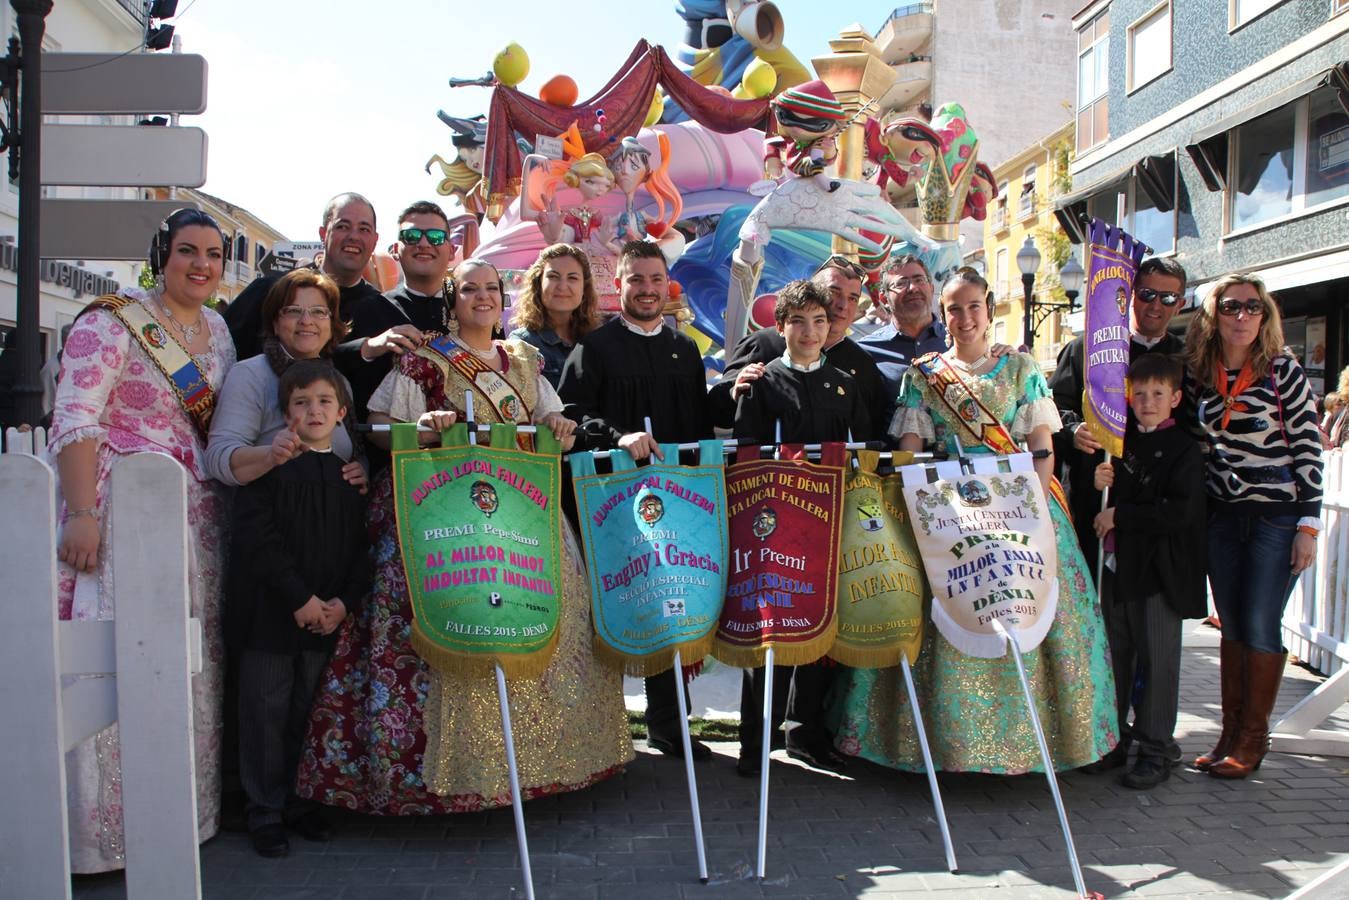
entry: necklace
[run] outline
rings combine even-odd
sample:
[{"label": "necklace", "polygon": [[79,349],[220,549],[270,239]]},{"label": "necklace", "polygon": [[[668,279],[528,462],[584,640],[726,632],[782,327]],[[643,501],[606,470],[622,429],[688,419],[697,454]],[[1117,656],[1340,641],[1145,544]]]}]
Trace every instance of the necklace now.
[{"label": "necklace", "polygon": [[200,310],[196,322],[190,326],[179,321],[170,309],[161,296],[157,296],[156,300],[161,312],[166,316],[174,327],[180,332],[185,343],[190,344],[201,331],[203,324],[203,316]]},{"label": "necklace", "polygon": [[961,360],[952,352],[948,359],[953,366],[968,373],[973,372],[983,366],[989,359],[989,354],[987,349],[981,356],[972,361],[967,363]]}]

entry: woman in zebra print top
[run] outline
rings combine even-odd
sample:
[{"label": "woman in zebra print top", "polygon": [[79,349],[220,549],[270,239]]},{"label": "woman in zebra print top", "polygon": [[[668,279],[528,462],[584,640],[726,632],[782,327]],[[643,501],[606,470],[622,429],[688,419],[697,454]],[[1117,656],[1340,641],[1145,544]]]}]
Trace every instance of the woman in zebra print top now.
[{"label": "woman in zebra print top", "polygon": [[1259,766],[1269,746],[1269,722],[1287,655],[1281,643],[1281,617],[1296,576],[1312,563],[1320,521],[1322,490],[1321,444],[1316,409],[1307,378],[1297,360],[1284,352],[1281,318],[1274,301],[1258,277],[1236,274],[1219,279],[1191,324],[1186,339],[1188,405],[1205,445],[1209,517],[1207,531],[1208,576],[1222,625],[1221,668],[1223,727],[1215,750],[1194,760],[1196,766],[1217,777],[1244,778]]}]

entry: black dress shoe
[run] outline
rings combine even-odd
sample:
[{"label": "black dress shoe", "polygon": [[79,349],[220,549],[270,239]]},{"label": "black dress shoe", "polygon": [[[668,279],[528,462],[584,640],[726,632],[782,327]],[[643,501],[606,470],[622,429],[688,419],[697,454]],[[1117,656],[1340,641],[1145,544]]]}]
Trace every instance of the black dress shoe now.
[{"label": "black dress shoe", "polygon": [[757,750],[747,754],[743,750],[737,762],[736,767],[737,774],[745,778],[758,777],[761,773],[761,756]]},{"label": "black dress shoe", "polygon": [[807,744],[795,744],[789,739],[786,746],[786,751],[789,757],[802,762],[812,767],[832,772],[838,772],[847,767],[847,760],[826,744],[819,742]]},{"label": "black dress shoe", "polygon": [[307,840],[317,842],[327,842],[332,840],[336,833],[336,827],[329,813],[321,807],[315,807],[289,823],[290,827]]},{"label": "black dress shoe", "polygon": [[1170,767],[1166,760],[1157,759],[1148,757],[1139,757],[1136,761],[1133,769],[1124,775],[1121,781],[1126,787],[1143,790],[1151,788],[1167,780],[1170,775]]},{"label": "black dress shoe", "polygon": [[255,851],[261,856],[269,858],[277,858],[286,856],[289,852],[289,843],[284,826],[277,823],[262,826],[250,832],[250,838]]},{"label": "black dress shoe", "polygon": [[[677,736],[673,739],[650,735],[647,741],[649,747],[663,754],[682,760],[684,756],[682,738]],[[711,758],[712,750],[696,738],[690,738],[692,755],[694,760],[699,761]]]},{"label": "black dress shoe", "polygon": [[1127,743],[1121,742],[1098,761],[1081,767],[1077,770],[1086,774],[1099,774],[1123,767],[1127,764],[1129,748]]}]

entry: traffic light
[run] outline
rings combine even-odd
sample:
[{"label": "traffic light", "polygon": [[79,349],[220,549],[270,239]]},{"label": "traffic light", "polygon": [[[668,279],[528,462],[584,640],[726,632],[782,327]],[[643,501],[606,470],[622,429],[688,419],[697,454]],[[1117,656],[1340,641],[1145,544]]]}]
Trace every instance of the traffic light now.
[{"label": "traffic light", "polygon": [[147,49],[157,51],[167,49],[171,46],[174,30],[174,26],[166,24],[160,24],[156,25],[154,20],[172,18],[176,13],[178,0],[154,0],[148,4],[145,44]]}]

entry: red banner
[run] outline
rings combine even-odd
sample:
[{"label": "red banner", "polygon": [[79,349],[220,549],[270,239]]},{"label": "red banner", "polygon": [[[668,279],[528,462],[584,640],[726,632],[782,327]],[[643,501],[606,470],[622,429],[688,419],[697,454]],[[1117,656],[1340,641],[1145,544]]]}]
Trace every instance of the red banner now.
[{"label": "red banner", "polygon": [[[825,444],[819,466],[798,458],[740,460],[726,471],[731,557],[726,598],[712,654],[720,661],[740,667],[762,666],[767,647],[774,647],[776,665],[804,665],[825,656],[834,642],[837,628],[836,610],[839,545],[846,452],[842,444]],[[783,446],[783,457],[803,457],[800,447]]]}]

